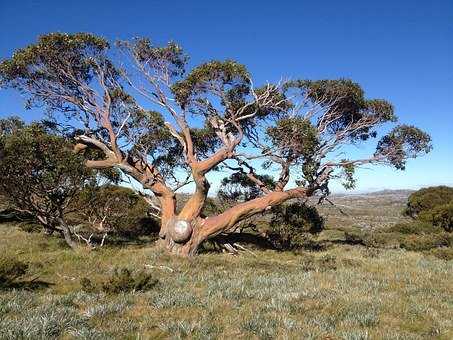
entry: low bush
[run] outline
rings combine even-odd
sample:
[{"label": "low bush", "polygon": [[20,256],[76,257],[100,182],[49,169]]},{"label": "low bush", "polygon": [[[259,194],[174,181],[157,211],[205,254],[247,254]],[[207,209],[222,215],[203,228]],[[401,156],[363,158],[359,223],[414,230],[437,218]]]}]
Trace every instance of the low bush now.
[{"label": "low bush", "polygon": [[20,278],[27,274],[29,265],[21,261],[11,258],[0,258],[0,289],[7,288],[11,286]]},{"label": "low bush", "polygon": [[32,222],[23,222],[19,224],[18,225],[19,229],[20,229],[25,232],[30,233],[37,233],[42,231],[42,226]]},{"label": "low bush", "polygon": [[158,223],[148,215],[150,207],[146,201],[131,189],[124,187],[109,184],[101,186],[88,186],[82,191],[81,191],[69,209],[75,211],[68,216],[72,224],[85,226],[83,227],[90,232],[109,233],[110,235],[128,238],[133,238],[158,232]]},{"label": "low bush", "polygon": [[388,249],[397,248],[400,246],[401,239],[404,238],[404,235],[398,232],[381,232],[373,231],[375,232],[365,231],[356,231],[352,232],[346,232],[345,235],[346,243],[355,244],[360,244],[368,247],[377,248],[384,248]]},{"label": "low bush", "polygon": [[158,280],[152,277],[152,275],[143,271],[135,272],[127,268],[116,268],[110,277],[100,283],[95,283],[88,278],[85,277],[80,280],[80,284],[83,291],[90,293],[100,291],[102,291],[108,294],[117,294],[122,292],[145,291],[152,289],[158,282]]},{"label": "low bush", "polygon": [[418,235],[427,234],[433,234],[437,233],[442,232],[441,228],[437,227],[430,223],[422,221],[413,221],[411,222],[403,223],[399,223],[386,228],[385,227],[385,232],[394,233],[399,233],[407,235],[414,234]]},{"label": "low bush", "polygon": [[324,255],[320,257],[316,257],[310,254],[305,254],[300,257],[299,263],[304,271],[317,271],[321,272],[329,270],[337,270],[337,264],[336,257],[332,255]]},{"label": "low bush", "polygon": [[428,254],[432,255],[440,259],[447,261],[452,261],[453,259],[453,248],[448,247],[445,247],[441,248],[431,249],[429,253]]},{"label": "low bush", "polygon": [[443,247],[449,246],[449,239],[442,234],[429,235],[409,235],[401,241],[401,248],[412,251],[423,251],[430,250],[434,248]]},{"label": "low bush", "polygon": [[426,225],[422,223],[418,223],[416,224],[403,224],[397,225],[387,228],[382,231],[368,232],[345,232],[345,238],[347,243],[358,244],[373,248],[379,248],[390,249],[401,248],[413,251],[426,251],[434,248],[443,247],[448,247],[453,245],[453,235],[446,233],[438,228],[434,234],[433,227],[428,225],[428,232],[422,233],[422,231]]}]

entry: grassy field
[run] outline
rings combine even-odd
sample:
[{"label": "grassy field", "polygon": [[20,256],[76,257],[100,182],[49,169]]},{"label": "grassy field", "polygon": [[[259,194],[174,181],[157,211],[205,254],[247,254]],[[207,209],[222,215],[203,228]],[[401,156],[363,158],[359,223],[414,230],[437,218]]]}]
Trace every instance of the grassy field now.
[{"label": "grassy field", "polygon": [[[7,290],[0,292],[0,339],[47,339],[56,338],[107,339],[112,338],[131,339],[180,338],[209,339],[219,338],[268,339],[278,338],[331,339],[451,339],[453,335],[453,261],[444,261],[428,255],[400,250],[383,250],[347,245],[335,246],[323,252],[280,253],[273,251],[256,251],[236,256],[225,254],[203,254],[193,259],[171,258],[152,247],[107,248],[90,252],[75,252],[65,249],[57,239],[49,239],[43,235],[26,233],[11,225],[0,225],[0,251],[3,256],[9,255],[30,263],[30,275],[25,281],[34,279],[36,288]],[[117,267],[126,267],[151,273],[159,281],[150,291],[113,294],[83,292],[79,278],[88,277],[94,282],[105,281]]]}]

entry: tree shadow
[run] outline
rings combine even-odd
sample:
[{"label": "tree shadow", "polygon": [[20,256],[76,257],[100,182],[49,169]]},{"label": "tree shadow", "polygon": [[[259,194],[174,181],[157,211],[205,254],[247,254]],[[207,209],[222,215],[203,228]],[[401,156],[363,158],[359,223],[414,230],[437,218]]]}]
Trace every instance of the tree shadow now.
[{"label": "tree shadow", "polygon": [[260,235],[247,232],[243,232],[239,233],[234,233],[226,235],[219,235],[203,243],[203,244],[199,251],[201,253],[221,252],[226,248],[223,246],[228,244],[233,245],[238,243],[242,246],[252,249],[259,250],[277,250],[271,242],[267,238]]},{"label": "tree shadow", "polygon": [[54,285],[54,283],[49,282],[36,279],[37,280],[31,280],[17,281],[0,284],[0,290],[14,290],[12,289],[21,290],[30,290],[28,291],[41,290],[46,289]]}]

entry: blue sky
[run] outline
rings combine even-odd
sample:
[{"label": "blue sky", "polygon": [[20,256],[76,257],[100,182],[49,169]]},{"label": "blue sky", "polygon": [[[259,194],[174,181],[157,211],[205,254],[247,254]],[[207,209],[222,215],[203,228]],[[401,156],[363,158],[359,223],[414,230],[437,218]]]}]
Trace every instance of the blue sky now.
[{"label": "blue sky", "polygon": [[[67,32],[85,31],[101,35],[112,40],[119,38],[125,39],[137,36],[149,36],[156,44],[173,40],[182,45],[191,57],[192,66],[211,59],[235,59],[247,66],[256,82],[277,81],[282,77],[315,79],[347,77],[361,83],[368,97],[385,98],[393,103],[401,122],[417,125],[432,134],[434,149],[430,155],[409,162],[405,173],[386,168],[372,168],[359,171],[358,191],[390,188],[417,188],[421,186],[441,184],[453,184],[453,56],[453,0],[416,1],[396,0],[366,1],[223,1],[87,1],[83,0],[73,1],[11,1],[1,0],[0,5],[0,58],[7,58],[18,48],[35,41],[38,35],[54,31]],[[0,95],[0,116],[18,114],[29,120],[39,118],[39,111],[25,112],[20,96],[15,92],[1,90]],[[341,190],[335,184],[333,190]]]}]

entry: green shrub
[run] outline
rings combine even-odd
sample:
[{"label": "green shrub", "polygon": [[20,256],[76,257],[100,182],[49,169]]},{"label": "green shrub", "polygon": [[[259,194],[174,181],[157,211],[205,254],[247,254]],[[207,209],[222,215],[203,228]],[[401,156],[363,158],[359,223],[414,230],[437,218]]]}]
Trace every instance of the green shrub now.
[{"label": "green shrub", "polygon": [[453,202],[453,188],[445,186],[438,186],[434,187],[424,188],[413,193],[409,196],[407,206],[405,212],[407,215],[416,218],[424,212],[427,212],[438,206],[446,204]]},{"label": "green shrub", "polygon": [[41,232],[42,228],[41,226],[35,223],[29,222],[23,222],[18,225],[19,229],[20,229],[25,232],[30,233],[36,233]]},{"label": "green shrub", "polygon": [[449,245],[449,239],[442,234],[432,234],[430,235],[409,235],[401,241],[401,248],[412,251],[424,251],[440,247],[444,247]]},{"label": "green shrub", "polygon": [[325,255],[318,258],[312,255],[308,254],[303,254],[298,262],[304,271],[321,271],[321,272],[329,270],[337,270],[337,264],[336,257],[331,255]]},{"label": "green shrub", "polygon": [[85,277],[84,277],[80,280],[80,284],[83,291],[87,293],[92,293],[96,291],[97,289],[95,285],[91,280]]},{"label": "green shrub", "polygon": [[27,273],[28,269],[28,264],[18,260],[11,258],[0,258],[0,288],[5,288],[11,286],[18,279],[22,277]]},{"label": "green shrub", "polygon": [[430,223],[422,221],[412,221],[414,222],[403,223],[399,223],[389,227],[385,228],[385,232],[394,233],[399,233],[407,235],[414,234],[418,235],[425,234],[429,234],[438,233],[443,230],[435,226]]},{"label": "green shrub", "polygon": [[344,238],[346,243],[353,244],[365,244],[364,239],[365,233],[362,231],[348,231],[344,233]]},{"label": "green shrub", "polygon": [[321,231],[324,225],[324,221],[315,207],[306,205],[302,203],[294,203],[275,207],[271,210],[273,214],[270,223],[270,228],[269,239],[274,246],[279,249],[312,248],[316,248],[321,245],[316,243],[310,235]]},{"label": "green shrub", "polygon": [[450,204],[446,204],[438,206],[420,216],[421,219],[428,220],[436,226],[440,227],[449,232],[453,231],[453,203],[448,203]]},{"label": "green shrub", "polygon": [[448,247],[445,247],[441,248],[431,249],[429,253],[428,254],[432,255],[438,258],[446,261],[450,261],[453,260],[453,248]]},{"label": "green shrub", "polygon": [[70,215],[71,223],[85,226],[85,228],[91,232],[95,231],[128,238],[135,238],[139,236],[152,234],[150,233],[154,232],[158,233],[159,227],[156,221],[148,216],[150,206],[142,197],[129,188],[109,184],[100,186],[89,186],[79,193],[69,210],[76,211]]},{"label": "green shrub", "polygon": [[145,291],[152,289],[157,284],[158,280],[153,278],[152,275],[143,271],[135,272],[127,268],[116,268],[113,272],[111,276],[99,284],[95,284],[89,279],[85,277],[80,280],[82,290],[89,293],[98,291],[102,291],[108,294],[117,294],[122,292]]},{"label": "green shrub", "polygon": [[398,232],[380,232],[376,231],[370,232],[357,231],[353,232],[346,232],[345,235],[346,242],[354,244],[361,244],[368,247],[377,248],[398,248],[402,239],[404,238],[404,235]]}]

